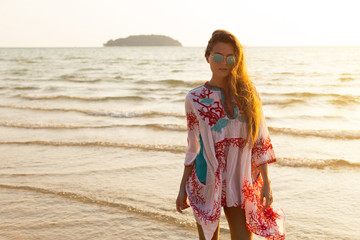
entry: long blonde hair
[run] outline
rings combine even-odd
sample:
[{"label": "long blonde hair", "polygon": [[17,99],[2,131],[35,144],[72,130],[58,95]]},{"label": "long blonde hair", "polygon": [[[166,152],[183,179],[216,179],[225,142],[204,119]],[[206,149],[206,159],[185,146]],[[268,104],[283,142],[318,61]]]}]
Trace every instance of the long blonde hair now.
[{"label": "long blonde hair", "polygon": [[225,104],[232,117],[234,109],[232,99],[234,99],[238,105],[240,109],[238,109],[244,113],[247,124],[247,139],[252,147],[258,136],[261,120],[262,122],[261,113],[261,102],[260,97],[248,75],[244,55],[243,47],[235,36],[226,30],[217,30],[213,32],[211,39],[208,42],[205,54],[206,59],[217,42],[229,43],[234,46],[234,53],[236,60],[231,72],[228,77],[226,88],[224,89],[225,101],[224,106]]}]

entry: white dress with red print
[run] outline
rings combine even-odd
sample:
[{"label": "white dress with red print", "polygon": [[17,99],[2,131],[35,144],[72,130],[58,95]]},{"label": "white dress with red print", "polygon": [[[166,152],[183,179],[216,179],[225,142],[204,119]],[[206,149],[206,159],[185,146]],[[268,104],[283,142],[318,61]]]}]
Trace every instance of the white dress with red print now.
[{"label": "white dress with red print", "polygon": [[267,239],[285,239],[285,214],[283,210],[270,207],[264,211],[260,211],[266,203],[260,204],[260,193],[263,183],[259,168],[262,164],[275,162],[276,159],[264,118],[261,124],[258,138],[251,150],[246,139],[247,134],[245,117],[239,109],[235,107],[233,116],[229,116],[224,105],[223,90],[212,86],[207,81],[203,86],[193,89],[186,95],[185,106],[187,119],[188,141],[188,148],[185,159],[185,166],[195,165],[186,183],[186,189],[189,201],[194,213],[195,219],[202,227],[206,239],[211,239],[219,223],[222,206],[233,207],[240,207],[245,209],[247,226],[250,231]]}]

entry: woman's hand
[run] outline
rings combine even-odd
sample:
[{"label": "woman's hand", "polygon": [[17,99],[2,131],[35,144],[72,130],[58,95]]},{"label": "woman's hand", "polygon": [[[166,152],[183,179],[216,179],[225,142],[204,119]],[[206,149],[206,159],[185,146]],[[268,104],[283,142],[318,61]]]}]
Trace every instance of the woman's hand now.
[{"label": "woman's hand", "polygon": [[185,188],[180,188],[178,196],[176,200],[176,208],[179,213],[182,213],[182,209],[183,210],[187,208],[190,207],[187,202],[187,194]]},{"label": "woman's hand", "polygon": [[270,182],[266,181],[265,181],[262,187],[260,196],[261,202],[260,200],[261,204],[263,204],[263,200],[265,197],[266,203],[263,209],[261,210],[263,211],[269,207],[272,204],[273,200],[272,190],[270,184]]}]

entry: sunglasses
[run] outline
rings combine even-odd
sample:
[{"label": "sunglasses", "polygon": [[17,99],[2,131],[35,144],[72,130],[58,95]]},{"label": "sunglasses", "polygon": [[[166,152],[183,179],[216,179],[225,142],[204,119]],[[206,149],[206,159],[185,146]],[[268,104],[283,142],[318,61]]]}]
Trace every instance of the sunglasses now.
[{"label": "sunglasses", "polygon": [[[213,61],[216,63],[221,63],[223,61],[224,57],[223,55],[219,54],[215,54],[213,55],[209,55],[213,57]],[[227,64],[232,65],[235,63],[236,59],[237,58],[233,56],[229,56],[225,58],[227,59],[226,60]]]}]

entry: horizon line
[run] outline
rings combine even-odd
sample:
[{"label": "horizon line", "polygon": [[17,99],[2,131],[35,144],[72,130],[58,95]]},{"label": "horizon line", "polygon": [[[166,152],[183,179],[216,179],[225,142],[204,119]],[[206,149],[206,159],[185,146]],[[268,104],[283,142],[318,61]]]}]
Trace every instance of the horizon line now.
[{"label": "horizon line", "polygon": [[[0,46],[0,48],[104,48],[123,47],[181,47],[199,47],[206,48],[206,46],[107,46],[109,47],[101,46]],[[247,47],[360,47],[360,43],[359,45],[241,45],[246,48]]]}]

